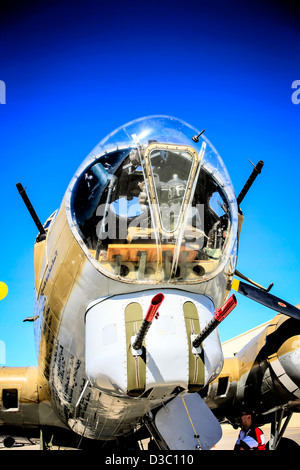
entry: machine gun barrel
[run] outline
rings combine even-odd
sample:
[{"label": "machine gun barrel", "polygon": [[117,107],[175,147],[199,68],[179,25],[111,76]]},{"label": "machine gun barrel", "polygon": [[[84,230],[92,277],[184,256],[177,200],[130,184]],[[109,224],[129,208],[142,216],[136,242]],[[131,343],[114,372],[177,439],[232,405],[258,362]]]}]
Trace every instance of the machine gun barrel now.
[{"label": "machine gun barrel", "polygon": [[151,325],[154,318],[158,318],[159,312],[158,314],[158,309],[163,301],[165,296],[161,293],[155,295],[152,299],[145,318],[142,324],[134,342],[132,345],[133,349],[137,350],[141,348],[142,344],[143,341]]},{"label": "machine gun barrel", "polygon": [[46,232],[32,205],[26,193],[26,192],[21,183],[17,183],[16,186],[33,220],[39,231],[40,236],[45,236]]},{"label": "machine gun barrel", "polygon": [[254,168],[252,172],[241,191],[237,198],[237,203],[239,207],[241,203],[244,198],[248,192],[250,188],[254,182],[256,178],[261,172],[264,163],[261,159]]},{"label": "machine gun barrel", "polygon": [[217,309],[214,314],[214,318],[209,322],[203,330],[194,340],[192,344],[196,349],[200,345],[207,337],[228,315],[237,305],[237,301],[234,293],[225,303],[222,307]]}]

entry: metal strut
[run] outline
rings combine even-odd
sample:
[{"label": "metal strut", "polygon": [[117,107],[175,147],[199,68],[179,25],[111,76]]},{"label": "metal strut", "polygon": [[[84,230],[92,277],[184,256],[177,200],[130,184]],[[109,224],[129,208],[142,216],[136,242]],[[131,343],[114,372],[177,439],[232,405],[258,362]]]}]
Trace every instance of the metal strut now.
[{"label": "metal strut", "polygon": [[169,450],[169,448],[164,440],[158,431],[154,423],[153,417],[151,412],[150,411],[149,416],[144,416],[143,421],[150,434],[154,440],[159,450]]},{"label": "metal strut", "polygon": [[272,420],[269,444],[269,450],[276,450],[287,427],[293,414],[293,412],[289,412],[287,416],[281,429],[280,429],[283,417],[284,417],[285,409],[280,409],[282,410],[276,410],[275,413],[274,419]]}]

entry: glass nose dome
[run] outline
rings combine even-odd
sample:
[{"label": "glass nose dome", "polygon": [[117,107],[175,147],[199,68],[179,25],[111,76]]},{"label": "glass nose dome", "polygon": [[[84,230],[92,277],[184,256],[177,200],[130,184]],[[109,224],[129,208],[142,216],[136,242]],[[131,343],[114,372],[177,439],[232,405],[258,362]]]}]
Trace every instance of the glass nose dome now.
[{"label": "glass nose dome", "polygon": [[234,192],[226,169],[219,155],[209,141],[194,128],[180,120],[166,116],[151,116],[133,121],[117,129],[100,142],[82,164],[70,184],[66,204],[69,223],[77,239],[84,242],[84,249],[97,268],[107,276],[126,282],[147,283],[174,283],[201,282],[212,278],[223,269],[235,244],[237,235],[237,207]]}]

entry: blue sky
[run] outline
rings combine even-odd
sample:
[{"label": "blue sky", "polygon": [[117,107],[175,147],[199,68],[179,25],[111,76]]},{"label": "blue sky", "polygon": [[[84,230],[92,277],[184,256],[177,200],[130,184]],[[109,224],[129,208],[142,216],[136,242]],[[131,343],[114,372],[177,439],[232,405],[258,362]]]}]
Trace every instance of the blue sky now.
[{"label": "blue sky", "polygon": [[[237,268],[249,277],[266,286],[274,282],[272,293],[294,304],[300,303],[299,196],[300,150],[300,105],[292,103],[292,82],[300,79],[299,47],[300,43],[299,11],[292,8],[289,2],[186,1],[112,1],[54,2],[30,2],[13,10],[8,5],[0,22],[0,40],[1,46],[0,79],[6,84],[6,104],[0,104],[1,214],[0,251],[0,280],[9,286],[9,294],[0,303],[0,339],[5,345],[5,363],[10,366],[36,365],[32,323],[23,323],[23,319],[32,314],[34,293],[33,246],[37,231],[16,189],[17,181],[24,185],[42,222],[59,206],[70,180],[83,159],[102,138],[117,127],[133,119],[148,115],[163,114],[178,117],[205,131],[206,136],[218,150],[230,174],[237,195],[253,169],[248,159],[255,163],[264,159],[265,167],[241,206],[245,216]],[[273,312],[238,295],[238,306],[219,328],[221,340],[225,341],[272,318]]]}]

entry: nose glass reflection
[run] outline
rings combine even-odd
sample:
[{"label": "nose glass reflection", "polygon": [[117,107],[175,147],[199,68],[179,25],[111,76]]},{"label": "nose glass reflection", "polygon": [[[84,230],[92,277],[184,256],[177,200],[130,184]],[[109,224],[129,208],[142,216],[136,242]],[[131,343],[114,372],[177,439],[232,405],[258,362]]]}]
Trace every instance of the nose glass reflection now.
[{"label": "nose glass reflection", "polygon": [[[199,282],[211,275],[225,262],[233,236],[233,205],[227,194],[233,189],[228,185],[226,173],[214,171],[214,161],[219,158],[204,140],[196,145],[188,135],[191,131],[181,123],[178,138],[175,131],[176,121],[164,119],[165,129],[159,138],[149,138],[158,132],[153,123],[158,124],[155,119],[136,122],[138,127],[143,124],[144,130],[140,135],[148,136],[141,142],[124,128],[112,135],[118,145],[113,146],[109,139],[96,158],[89,162],[81,172],[72,189],[71,210],[75,228],[88,251],[99,264],[99,269],[111,277],[130,282]],[[132,130],[136,127],[131,123]]]}]

